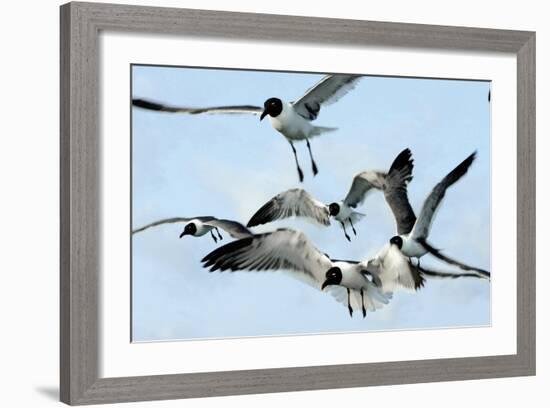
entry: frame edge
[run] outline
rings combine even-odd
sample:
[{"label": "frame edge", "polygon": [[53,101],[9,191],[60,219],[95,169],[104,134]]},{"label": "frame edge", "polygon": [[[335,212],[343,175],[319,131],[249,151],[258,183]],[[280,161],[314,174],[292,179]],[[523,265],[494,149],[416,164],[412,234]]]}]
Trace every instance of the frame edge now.
[{"label": "frame edge", "polygon": [[526,375],[536,375],[536,369],[536,35],[534,31],[517,53],[517,150],[517,212],[518,258],[517,262],[518,278],[517,296],[518,300],[517,311],[518,316],[517,329],[517,352]]}]

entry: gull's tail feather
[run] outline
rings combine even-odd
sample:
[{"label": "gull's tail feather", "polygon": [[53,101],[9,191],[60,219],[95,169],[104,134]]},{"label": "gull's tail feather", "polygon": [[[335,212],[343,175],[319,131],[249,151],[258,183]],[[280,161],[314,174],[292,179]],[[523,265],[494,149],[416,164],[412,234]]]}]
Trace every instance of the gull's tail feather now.
[{"label": "gull's tail feather", "polygon": [[360,212],[354,211],[351,214],[350,219],[351,217],[352,221],[354,224],[359,222],[366,214]]},{"label": "gull's tail feather", "polygon": [[314,126],[310,134],[311,137],[318,136],[325,133],[332,132],[338,130],[338,128],[334,127],[326,127]]}]

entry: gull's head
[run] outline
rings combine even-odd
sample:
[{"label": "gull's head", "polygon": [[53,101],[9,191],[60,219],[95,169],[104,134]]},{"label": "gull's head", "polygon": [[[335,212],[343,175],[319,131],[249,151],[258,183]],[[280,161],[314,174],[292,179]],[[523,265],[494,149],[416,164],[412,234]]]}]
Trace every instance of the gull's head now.
[{"label": "gull's head", "polygon": [[272,117],[276,117],[282,112],[283,108],[283,104],[281,100],[281,99],[273,97],[268,99],[264,102],[264,110],[261,115],[260,118],[260,122],[267,115],[271,116]]},{"label": "gull's head", "polygon": [[403,245],[403,241],[402,237],[398,236],[395,236],[390,239],[390,245],[394,245],[397,246],[398,249],[401,249]]},{"label": "gull's head", "polygon": [[333,285],[339,285],[342,281],[342,272],[340,268],[338,267],[332,267],[326,272],[325,277],[326,278],[322,285],[321,290],[324,290],[326,286]]},{"label": "gull's head", "polygon": [[338,203],[332,202],[334,203],[329,204],[328,209],[329,209],[329,213],[331,216],[335,216],[339,214],[340,210],[340,206]]},{"label": "gull's head", "polygon": [[197,227],[195,223],[190,223],[186,225],[182,233],[180,234],[179,238],[181,238],[186,235],[194,235],[197,231]]}]

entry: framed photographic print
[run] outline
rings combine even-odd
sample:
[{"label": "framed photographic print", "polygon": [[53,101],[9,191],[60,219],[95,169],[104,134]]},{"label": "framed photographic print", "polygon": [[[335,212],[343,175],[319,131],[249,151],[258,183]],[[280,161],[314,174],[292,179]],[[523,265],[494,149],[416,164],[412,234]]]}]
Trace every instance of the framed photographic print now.
[{"label": "framed photographic print", "polygon": [[535,374],[535,33],[527,32],[72,2],[61,7],[61,397],[68,405],[198,397],[528,375]]}]

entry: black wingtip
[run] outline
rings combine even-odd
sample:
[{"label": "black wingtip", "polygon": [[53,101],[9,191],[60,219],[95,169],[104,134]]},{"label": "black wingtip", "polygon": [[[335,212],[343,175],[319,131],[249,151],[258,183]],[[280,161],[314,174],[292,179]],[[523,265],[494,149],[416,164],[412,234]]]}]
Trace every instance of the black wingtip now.
[{"label": "black wingtip", "polygon": [[208,254],[201,260],[201,262],[205,268],[211,267],[210,270],[212,272],[218,270],[224,271],[228,269],[232,269],[234,266],[234,255],[240,250],[249,246],[253,240],[253,236],[233,241],[231,242],[219,247]]},{"label": "black wingtip", "polygon": [[398,154],[398,155],[394,160],[388,172],[388,174],[393,172],[394,171],[398,171],[404,168],[404,167],[411,166],[411,170],[413,165],[412,153],[410,149],[406,148]]},{"label": "black wingtip", "polygon": [[417,291],[421,289],[425,286],[425,279],[420,272],[418,275],[418,277],[415,281],[415,291]]},{"label": "black wingtip", "polygon": [[164,106],[160,104],[150,101],[142,99],[137,98],[132,100],[132,105],[141,108],[149,110],[160,111],[164,109]]},{"label": "black wingtip", "polygon": [[253,227],[265,224],[273,221],[272,217],[273,211],[273,204],[271,199],[261,207],[251,218],[247,223],[247,227]]},{"label": "black wingtip", "polygon": [[477,155],[477,151],[475,151],[465,159],[450,172],[447,177],[447,183],[449,186],[464,176],[474,161]]}]

